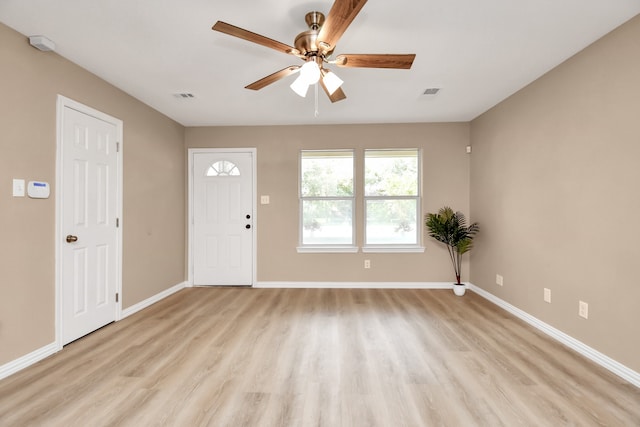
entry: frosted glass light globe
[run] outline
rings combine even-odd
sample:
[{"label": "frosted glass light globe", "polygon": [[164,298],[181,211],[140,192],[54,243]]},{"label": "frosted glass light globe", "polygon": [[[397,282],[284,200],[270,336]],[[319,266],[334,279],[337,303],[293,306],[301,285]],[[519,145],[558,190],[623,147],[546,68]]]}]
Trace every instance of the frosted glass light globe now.
[{"label": "frosted glass light globe", "polygon": [[309,85],[317,83],[319,81],[321,73],[317,63],[313,60],[309,60],[303,65],[300,70],[300,74],[305,80]]}]

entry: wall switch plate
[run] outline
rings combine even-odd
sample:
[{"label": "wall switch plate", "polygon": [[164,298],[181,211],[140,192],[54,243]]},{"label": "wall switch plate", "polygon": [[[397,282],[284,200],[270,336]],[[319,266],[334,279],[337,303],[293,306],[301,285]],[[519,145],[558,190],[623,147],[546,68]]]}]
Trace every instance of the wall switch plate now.
[{"label": "wall switch plate", "polygon": [[544,301],[548,303],[551,303],[551,290],[548,288],[544,288]]},{"label": "wall switch plate", "polygon": [[583,301],[579,301],[579,316],[584,318],[587,319],[588,319],[588,303],[587,303]]},{"label": "wall switch plate", "polygon": [[365,261],[364,259],[364,267],[365,269],[369,269],[371,268],[371,264],[370,260],[366,259]]},{"label": "wall switch plate", "polygon": [[260,203],[264,205],[265,204],[270,204],[270,197],[267,195],[262,195],[260,198]]},{"label": "wall switch plate", "polygon": [[13,179],[13,197],[25,197],[25,180],[23,179]]},{"label": "wall switch plate", "polygon": [[496,276],[496,284],[500,286],[503,286],[503,276],[502,276],[498,274]]}]

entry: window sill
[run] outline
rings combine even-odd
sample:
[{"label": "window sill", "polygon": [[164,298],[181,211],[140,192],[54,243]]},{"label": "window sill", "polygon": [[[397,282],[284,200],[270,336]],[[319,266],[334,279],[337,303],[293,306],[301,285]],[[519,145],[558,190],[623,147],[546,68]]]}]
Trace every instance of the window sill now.
[{"label": "window sill", "polygon": [[356,246],[300,246],[296,248],[298,253],[357,253],[360,249]]},{"label": "window sill", "polygon": [[362,253],[424,253],[426,248],[419,246],[413,246],[391,245],[382,245],[378,246],[366,246],[362,248]]}]

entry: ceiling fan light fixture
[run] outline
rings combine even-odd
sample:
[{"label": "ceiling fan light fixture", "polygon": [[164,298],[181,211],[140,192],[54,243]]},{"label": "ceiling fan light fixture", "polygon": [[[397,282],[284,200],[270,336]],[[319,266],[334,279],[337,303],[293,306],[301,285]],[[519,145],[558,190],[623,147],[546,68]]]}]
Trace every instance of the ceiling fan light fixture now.
[{"label": "ceiling fan light fixture", "polygon": [[310,85],[306,80],[304,76],[301,73],[301,75],[297,77],[295,81],[290,85],[290,88],[297,94],[302,97],[306,97],[307,92]]},{"label": "ceiling fan light fixture", "polygon": [[292,74],[299,71],[300,75],[290,86],[298,95],[305,97],[310,85],[316,85],[315,90],[317,103],[318,81],[333,103],[347,98],[340,88],[343,81],[323,68],[324,64],[334,64],[341,67],[354,68],[410,69],[415,59],[416,54],[340,54],[335,60],[330,60],[337,43],[368,0],[334,0],[326,19],[322,13],[315,11],[309,12],[304,18],[309,29],[297,35],[292,46],[219,20],[212,26],[213,30],[302,59],[305,63],[301,66],[290,66],[267,76],[246,86],[245,89],[259,90]]},{"label": "ceiling fan light fixture", "polygon": [[323,77],[323,82],[329,94],[332,95],[337,89],[341,87],[344,82],[336,74],[332,72],[327,70]]},{"label": "ceiling fan light fixture", "polygon": [[315,84],[319,81],[321,74],[320,68],[314,59],[307,61],[300,69],[300,75],[306,82],[309,85]]}]

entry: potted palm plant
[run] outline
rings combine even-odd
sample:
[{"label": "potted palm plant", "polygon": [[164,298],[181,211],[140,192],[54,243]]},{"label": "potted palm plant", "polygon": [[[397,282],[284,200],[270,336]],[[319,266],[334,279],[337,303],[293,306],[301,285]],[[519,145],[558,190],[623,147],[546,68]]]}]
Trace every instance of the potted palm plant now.
[{"label": "potted palm plant", "polygon": [[465,253],[472,249],[473,238],[479,230],[479,223],[473,223],[467,227],[465,216],[460,212],[455,212],[449,207],[442,207],[437,214],[429,213],[425,216],[425,224],[428,230],[430,236],[446,245],[453,265],[456,278],[456,282],[453,287],[454,293],[459,296],[464,295],[466,289],[464,284],[460,282],[461,274],[461,256]]}]

